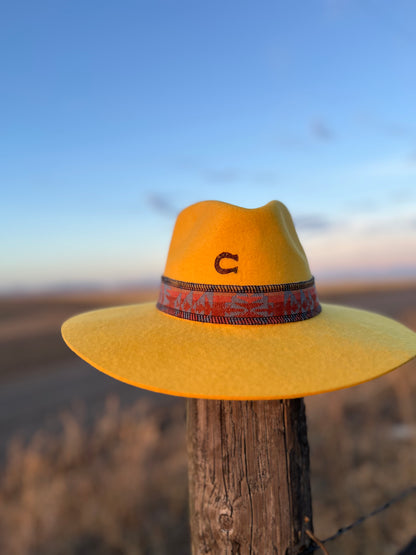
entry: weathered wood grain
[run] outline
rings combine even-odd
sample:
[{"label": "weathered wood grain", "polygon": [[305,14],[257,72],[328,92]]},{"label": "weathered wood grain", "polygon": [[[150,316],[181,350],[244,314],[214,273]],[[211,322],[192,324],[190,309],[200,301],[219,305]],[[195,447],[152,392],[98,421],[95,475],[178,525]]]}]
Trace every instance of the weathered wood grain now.
[{"label": "weathered wood grain", "polygon": [[[267,401],[224,401],[189,399],[187,403],[187,422],[190,498],[191,541],[193,554],[220,554],[295,555],[311,542],[305,532],[306,528],[312,529],[312,515],[309,470],[309,454],[304,403],[302,399]],[[305,516],[311,520],[305,524]]]}]

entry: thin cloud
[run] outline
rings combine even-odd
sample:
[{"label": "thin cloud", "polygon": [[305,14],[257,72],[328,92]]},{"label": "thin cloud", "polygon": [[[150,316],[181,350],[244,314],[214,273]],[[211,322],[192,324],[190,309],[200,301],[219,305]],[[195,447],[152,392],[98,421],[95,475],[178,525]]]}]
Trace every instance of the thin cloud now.
[{"label": "thin cloud", "polygon": [[394,188],[391,192],[389,196],[389,201],[398,204],[406,204],[413,201],[414,197],[414,189],[407,187],[402,187],[400,188]]},{"label": "thin cloud", "polygon": [[319,119],[311,122],[310,127],[310,131],[313,137],[321,141],[327,142],[331,141],[335,138],[332,130],[323,120]]},{"label": "thin cloud", "polygon": [[277,142],[281,147],[294,150],[304,149],[311,146],[311,138],[316,141],[325,142],[332,142],[335,138],[335,134],[331,127],[326,122],[321,119],[315,119],[309,123],[309,136],[305,136],[305,134],[299,134],[287,133],[278,138]]},{"label": "thin cloud", "polygon": [[353,214],[362,213],[374,213],[379,207],[379,202],[375,199],[371,197],[356,197],[347,203],[345,208],[348,210],[353,210]]},{"label": "thin cloud", "polygon": [[156,212],[165,216],[169,216],[170,217],[175,216],[176,218],[178,211],[168,199],[164,196],[158,193],[152,192],[147,195],[146,200],[147,204]]},{"label": "thin cloud", "polygon": [[324,216],[319,214],[305,214],[294,217],[294,222],[297,229],[302,231],[325,232],[336,227],[336,224]]},{"label": "thin cloud", "polygon": [[404,138],[408,137],[412,135],[412,129],[406,125],[401,122],[384,120],[384,119],[379,117],[372,114],[362,114],[359,118],[360,123],[370,129],[378,133],[394,138]]},{"label": "thin cloud", "polygon": [[399,123],[391,122],[389,123],[384,124],[384,132],[389,135],[395,137],[405,137],[411,134],[411,129]]},{"label": "thin cloud", "polygon": [[388,177],[397,179],[399,178],[412,177],[416,177],[416,164],[412,164],[409,159],[402,156],[398,156],[396,157],[386,158],[361,166],[360,171],[361,175],[373,178],[378,177],[388,178]]},{"label": "thin cloud", "polygon": [[228,184],[237,182],[241,180],[241,173],[237,170],[233,168],[221,168],[219,169],[206,169],[202,171],[202,173],[204,180],[211,183],[215,183]]}]

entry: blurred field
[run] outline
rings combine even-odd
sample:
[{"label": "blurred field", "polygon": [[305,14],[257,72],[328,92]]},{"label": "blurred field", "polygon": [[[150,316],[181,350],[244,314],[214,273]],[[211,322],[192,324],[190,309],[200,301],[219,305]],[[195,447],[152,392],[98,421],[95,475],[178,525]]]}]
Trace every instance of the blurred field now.
[{"label": "blurred field", "polygon": [[[116,388],[116,382],[85,366],[74,372],[73,404],[64,403],[63,393],[71,388],[71,368],[75,358],[60,340],[59,327],[63,319],[81,310],[150,299],[156,293],[131,291],[119,293],[52,295],[0,299],[0,342],[1,348],[0,393],[14,390],[13,407],[23,413],[32,391],[32,409],[27,419],[7,420],[7,409],[0,413],[4,427],[3,441],[8,443],[8,459],[4,461],[0,477],[0,553],[9,555],[188,554],[186,457],[185,446],[185,408],[183,400],[147,394],[128,386]],[[401,490],[416,482],[416,367],[414,361],[401,369],[375,381],[342,391],[306,399],[310,441],[315,534],[322,539],[363,514],[382,504]],[[414,494],[327,546],[331,555],[394,555],[416,534],[416,498]],[[370,309],[396,318],[416,331],[416,283],[397,286],[393,284],[367,288],[361,286],[323,290],[321,300]],[[55,421],[55,427],[45,427],[41,409],[51,395],[43,389],[54,380],[54,404],[50,409]],[[81,377],[91,372],[96,403],[83,396],[84,384]],[[110,386],[101,387],[101,380],[109,380]]]},{"label": "blurred field", "polygon": [[73,357],[72,353],[63,343],[60,336],[60,326],[65,319],[77,313],[104,307],[146,301],[156,297],[156,291],[150,290],[141,291],[101,292],[33,295],[0,297],[0,340],[1,350],[0,383],[5,379],[12,379],[43,371],[51,364]]}]

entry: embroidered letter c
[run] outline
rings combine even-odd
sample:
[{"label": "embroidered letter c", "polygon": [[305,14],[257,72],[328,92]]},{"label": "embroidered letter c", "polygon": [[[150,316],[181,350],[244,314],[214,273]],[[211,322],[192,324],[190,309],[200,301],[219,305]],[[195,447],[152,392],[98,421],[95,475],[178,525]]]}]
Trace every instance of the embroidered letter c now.
[{"label": "embroidered letter c", "polygon": [[232,259],[233,260],[238,261],[239,259],[238,254],[232,254],[227,252],[223,252],[217,256],[215,260],[215,268],[217,272],[221,274],[225,274],[232,273],[232,272],[237,273],[238,269],[238,265],[230,268],[222,268],[220,265],[220,261],[224,258]]}]

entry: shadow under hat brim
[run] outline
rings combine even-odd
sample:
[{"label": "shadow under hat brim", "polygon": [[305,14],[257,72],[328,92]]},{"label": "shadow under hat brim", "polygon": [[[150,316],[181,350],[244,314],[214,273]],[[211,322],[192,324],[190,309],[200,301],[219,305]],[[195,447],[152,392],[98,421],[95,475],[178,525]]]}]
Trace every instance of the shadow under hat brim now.
[{"label": "shadow under hat brim", "polygon": [[67,320],[62,327],[62,335],[68,346],[80,357],[99,370],[117,379],[132,385],[157,392],[179,396],[211,399],[258,400],[301,397],[344,388],[368,381],[389,372],[416,356],[416,334],[401,324],[383,316],[365,311],[322,303],[322,313],[306,321],[273,325],[230,325],[199,323],[172,317],[157,310],[154,303],[145,303],[86,312]]}]

